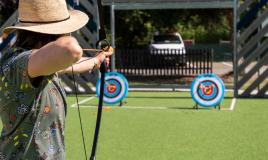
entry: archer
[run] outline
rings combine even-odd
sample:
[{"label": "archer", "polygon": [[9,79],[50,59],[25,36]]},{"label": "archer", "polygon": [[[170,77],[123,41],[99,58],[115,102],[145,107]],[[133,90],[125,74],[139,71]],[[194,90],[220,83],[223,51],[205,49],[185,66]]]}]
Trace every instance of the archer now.
[{"label": "archer", "polygon": [[5,51],[0,61],[0,115],[2,120],[3,126],[0,142],[0,159],[10,159],[14,160],[19,159],[65,159],[64,135],[65,117],[67,112],[66,97],[59,80],[58,73],[79,73],[96,69],[100,67],[103,61],[108,61],[108,57],[113,54],[113,48],[109,47],[106,51],[100,51],[94,58],[88,58],[82,57],[83,51],[75,38],[70,36],[70,33],[82,28],[88,21],[88,16],[84,13],[77,10],[68,10],[65,0],[19,0],[19,22],[15,26],[11,26],[4,29],[4,34],[16,33],[17,39],[14,45]]}]

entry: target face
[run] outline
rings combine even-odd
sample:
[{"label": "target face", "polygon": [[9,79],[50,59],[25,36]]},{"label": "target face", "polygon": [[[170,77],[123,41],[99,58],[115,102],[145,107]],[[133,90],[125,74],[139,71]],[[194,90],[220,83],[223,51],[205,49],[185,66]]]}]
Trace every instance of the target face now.
[{"label": "target face", "polygon": [[[104,100],[103,98],[104,103],[111,104],[115,104],[123,100],[126,96],[128,92],[128,82],[126,78],[121,74],[116,72],[110,72],[105,74],[105,78],[104,93]],[[98,97],[100,94],[100,78],[97,82],[96,87],[96,91]]]},{"label": "target face", "polygon": [[191,95],[195,102],[201,106],[206,107],[214,107],[218,105],[223,100],[225,92],[225,87],[223,82],[219,77],[214,74],[201,74],[195,78],[191,86]]}]

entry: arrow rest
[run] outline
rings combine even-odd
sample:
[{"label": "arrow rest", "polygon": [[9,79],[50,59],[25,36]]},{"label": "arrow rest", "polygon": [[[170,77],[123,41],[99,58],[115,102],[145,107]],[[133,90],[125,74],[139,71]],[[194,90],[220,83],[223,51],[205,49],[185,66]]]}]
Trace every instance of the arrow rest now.
[{"label": "arrow rest", "polygon": [[101,40],[96,43],[97,48],[98,48],[106,52],[109,51],[109,50],[111,46],[110,42],[108,40],[104,39],[105,40]]}]

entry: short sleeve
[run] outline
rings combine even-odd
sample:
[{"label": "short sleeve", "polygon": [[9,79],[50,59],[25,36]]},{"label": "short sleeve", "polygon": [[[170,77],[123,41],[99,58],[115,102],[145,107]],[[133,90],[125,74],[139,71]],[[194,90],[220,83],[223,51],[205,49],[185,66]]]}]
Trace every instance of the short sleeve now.
[{"label": "short sleeve", "polygon": [[31,83],[30,77],[28,75],[28,62],[30,54],[31,51],[27,51],[19,54],[16,54],[12,56],[3,63],[2,68],[3,73],[8,82],[15,86],[21,90],[29,89],[34,88]]}]

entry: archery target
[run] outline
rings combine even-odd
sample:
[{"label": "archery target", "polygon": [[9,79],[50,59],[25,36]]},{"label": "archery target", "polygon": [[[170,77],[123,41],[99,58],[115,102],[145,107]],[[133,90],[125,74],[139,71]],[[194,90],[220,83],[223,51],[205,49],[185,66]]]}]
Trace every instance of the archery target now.
[{"label": "archery target", "polygon": [[195,102],[201,106],[206,107],[214,107],[218,105],[223,100],[225,93],[225,87],[223,82],[219,77],[214,74],[202,74],[196,77],[191,85],[191,95]]},{"label": "archery target", "polygon": [[[116,72],[110,72],[105,74],[105,78],[104,93],[104,97],[103,99],[104,103],[111,104],[115,104],[123,100],[126,96],[128,92],[128,82],[126,78],[121,74]],[[96,87],[96,91],[98,97],[100,94],[100,78],[97,82]]]}]

